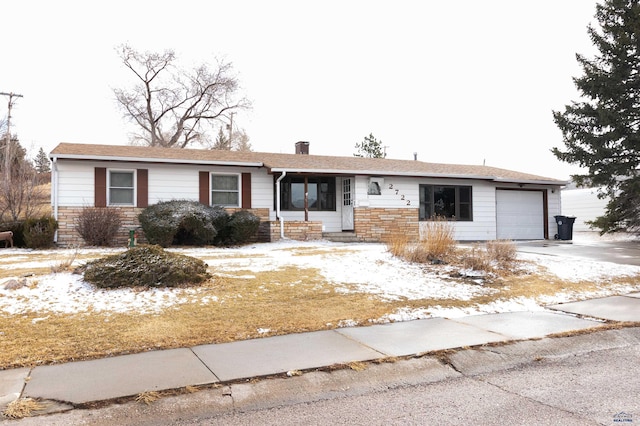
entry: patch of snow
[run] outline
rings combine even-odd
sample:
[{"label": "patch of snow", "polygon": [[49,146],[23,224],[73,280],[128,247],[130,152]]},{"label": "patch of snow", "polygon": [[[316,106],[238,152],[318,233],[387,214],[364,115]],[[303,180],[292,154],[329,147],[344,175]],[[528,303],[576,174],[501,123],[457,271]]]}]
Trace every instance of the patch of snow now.
[{"label": "patch of snow", "polygon": [[[271,243],[258,243],[238,248],[222,248],[214,247],[175,249],[171,251],[203,259],[211,268],[215,276],[223,277],[228,276],[238,277],[237,272],[242,271],[240,278],[251,279],[257,273],[291,267],[316,269],[338,293],[366,292],[388,300],[441,299],[466,301],[478,296],[493,294],[496,290],[482,285],[483,279],[474,272],[474,279],[456,280],[448,275],[457,271],[446,265],[436,269],[403,261],[392,256],[383,244],[347,244],[324,241],[304,242],[283,240]],[[185,303],[225,303],[216,296],[208,293],[201,296],[199,288],[159,288],[142,291],[131,289],[100,289],[83,281],[81,276],[67,273],[28,277],[25,287],[11,290],[4,289],[0,281],[0,311],[8,314],[43,313],[33,321],[46,321],[46,313],[113,312],[155,313]],[[591,297],[601,297],[615,292],[624,293],[637,292],[639,287],[619,285],[598,292],[575,294],[565,293],[533,299],[521,298],[494,301],[490,303],[466,308],[445,308],[437,306],[426,309],[403,308],[371,322],[379,323],[436,317],[456,317],[485,313],[541,310],[544,305]],[[552,256],[519,252],[519,257],[526,261],[524,268],[533,273],[541,268],[563,280],[608,280],[614,277],[640,275],[640,267],[585,260],[573,261],[564,256]],[[0,268],[7,270],[15,268],[25,269],[54,265],[74,254],[73,250],[41,250],[10,249],[0,252]],[[124,251],[124,248],[87,248],[77,250],[80,256],[96,258]],[[354,320],[343,320],[336,324],[340,327],[350,327],[358,325]],[[264,327],[258,331],[267,333],[271,330]],[[29,255],[37,255],[36,261]]]},{"label": "patch of snow", "polygon": [[529,261],[545,269],[550,273],[561,279],[574,282],[579,281],[602,280],[614,277],[634,276],[640,273],[640,266],[627,265],[616,264],[618,263],[593,261],[585,259],[575,259],[570,257],[560,256],[550,256],[527,253],[518,253],[520,259]]}]

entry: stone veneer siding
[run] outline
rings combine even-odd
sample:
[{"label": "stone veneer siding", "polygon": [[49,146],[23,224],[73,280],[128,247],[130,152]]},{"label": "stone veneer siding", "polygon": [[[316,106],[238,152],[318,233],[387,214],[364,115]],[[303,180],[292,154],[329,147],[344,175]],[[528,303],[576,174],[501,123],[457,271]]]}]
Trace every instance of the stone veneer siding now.
[{"label": "stone veneer siding", "polygon": [[[81,213],[84,207],[58,207],[58,219],[57,244],[64,247],[75,246],[82,246],[86,245],[83,239],[77,232],[75,228],[76,219]],[[115,237],[114,246],[127,246],[129,238],[129,230],[139,228],[137,217],[143,209],[131,207],[109,207],[118,211],[121,219],[121,229]],[[138,232],[138,240],[142,242],[141,229]]]},{"label": "stone veneer siding", "polygon": [[[301,241],[305,241],[322,239],[322,222],[308,221],[284,221],[284,234],[285,238]],[[281,239],[280,225],[280,221],[272,221],[270,225],[271,230],[270,235],[270,241],[277,241]]]},{"label": "stone veneer siding", "polygon": [[354,208],[354,214],[355,234],[361,241],[370,242],[383,242],[393,235],[404,234],[415,240],[419,239],[419,213],[418,209],[399,208],[361,208]]},{"label": "stone veneer siding", "polygon": [[[75,221],[82,211],[84,207],[58,207],[58,235],[57,244],[64,247],[75,246],[84,246],[85,242],[75,229]],[[122,220],[120,231],[115,237],[114,246],[127,246],[129,241],[129,229],[136,229],[138,243],[146,243],[144,235],[137,218],[144,208],[126,207],[108,207],[118,211]],[[269,209],[246,209],[259,217],[261,221],[255,241],[269,241],[270,237]],[[236,211],[241,209],[226,209],[231,214]]]}]

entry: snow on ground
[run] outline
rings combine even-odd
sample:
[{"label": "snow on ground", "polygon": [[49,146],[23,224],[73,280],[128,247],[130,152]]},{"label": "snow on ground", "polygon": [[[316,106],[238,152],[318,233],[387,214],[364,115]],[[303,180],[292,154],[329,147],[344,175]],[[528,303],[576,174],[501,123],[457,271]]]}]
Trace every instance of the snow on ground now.
[{"label": "snow on ground", "polygon": [[[200,258],[209,264],[215,275],[234,274],[241,270],[246,278],[254,273],[287,267],[314,268],[341,292],[355,291],[375,294],[385,300],[420,299],[449,299],[466,300],[495,291],[472,281],[460,282],[417,264],[411,264],[392,257],[383,244],[343,244],[324,241],[304,242],[287,240],[273,243],[254,244],[240,248],[215,248],[171,249],[177,252]],[[153,313],[184,303],[192,303],[192,295],[204,292],[202,303],[216,303],[218,298],[208,289],[193,288],[185,289],[162,288],[143,291],[132,289],[98,289],[82,280],[82,276],[69,273],[60,273],[27,277],[25,286],[12,290],[4,289],[9,279],[0,280],[0,312],[15,314],[30,312],[55,313],[71,313],[92,311]],[[495,301],[485,305],[461,309],[447,309],[436,307],[426,309],[401,309],[377,321],[399,321],[437,316],[456,317],[480,313],[543,310],[543,305],[563,302],[580,297],[601,297],[607,295],[607,291],[588,294],[562,294],[537,300],[522,298]],[[537,264],[563,280],[605,280],[611,277],[640,275],[640,267],[584,260],[572,263],[563,257],[520,253],[519,257],[533,265]],[[49,267],[60,263],[62,259],[73,254],[72,250],[33,251],[21,249],[0,250],[0,269],[21,269]],[[77,252],[83,257],[99,257],[119,252],[123,249],[81,249]],[[638,289],[618,287],[616,292],[632,292]],[[343,326],[353,325],[346,321]],[[14,277],[18,282],[23,278]]]}]

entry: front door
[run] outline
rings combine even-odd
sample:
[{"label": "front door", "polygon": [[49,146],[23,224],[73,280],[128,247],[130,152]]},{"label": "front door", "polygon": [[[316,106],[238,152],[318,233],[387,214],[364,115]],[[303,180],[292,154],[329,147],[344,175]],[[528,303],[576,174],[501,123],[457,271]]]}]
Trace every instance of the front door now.
[{"label": "front door", "polygon": [[342,231],[354,231],[354,214],[353,210],[352,189],[352,178],[343,178],[342,181],[342,225]]}]

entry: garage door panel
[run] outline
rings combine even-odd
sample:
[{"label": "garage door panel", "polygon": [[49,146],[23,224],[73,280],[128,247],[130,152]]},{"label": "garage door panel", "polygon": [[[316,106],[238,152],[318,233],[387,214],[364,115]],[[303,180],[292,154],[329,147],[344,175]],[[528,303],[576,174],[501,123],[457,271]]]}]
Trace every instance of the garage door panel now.
[{"label": "garage door panel", "polygon": [[544,222],[543,195],[541,191],[496,190],[496,203],[497,239],[544,239]]}]

